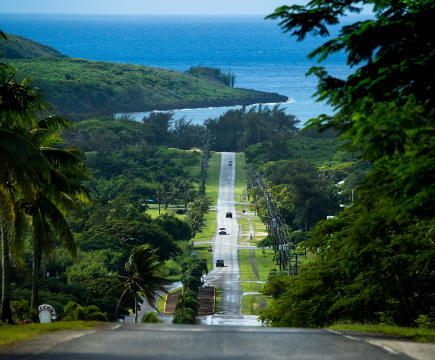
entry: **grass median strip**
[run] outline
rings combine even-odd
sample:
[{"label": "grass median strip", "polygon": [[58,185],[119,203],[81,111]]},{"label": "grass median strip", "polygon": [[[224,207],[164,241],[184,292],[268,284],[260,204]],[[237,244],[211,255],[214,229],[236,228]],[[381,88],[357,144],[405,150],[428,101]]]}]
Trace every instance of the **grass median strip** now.
[{"label": "grass median strip", "polygon": [[377,332],[392,335],[396,335],[419,342],[430,342],[435,343],[435,329],[431,329],[411,328],[392,326],[380,325],[371,325],[349,324],[335,324],[327,328],[329,329],[346,330],[362,331],[371,332]]},{"label": "grass median strip", "polygon": [[220,288],[216,288],[215,308],[215,314],[219,314],[221,311],[221,305],[222,289]]},{"label": "grass median strip", "polygon": [[258,292],[260,288],[264,285],[260,283],[241,282],[241,288],[243,292]]},{"label": "grass median strip", "polygon": [[65,322],[56,322],[44,324],[7,325],[0,326],[0,347],[12,344],[18,341],[35,339],[39,336],[56,331],[73,330],[87,330],[96,328],[103,323],[97,322],[75,321],[67,321]]},{"label": "grass median strip", "polygon": [[242,280],[249,281],[256,281],[257,279],[253,271],[250,259],[249,250],[239,250],[239,257],[240,273],[240,277]]}]

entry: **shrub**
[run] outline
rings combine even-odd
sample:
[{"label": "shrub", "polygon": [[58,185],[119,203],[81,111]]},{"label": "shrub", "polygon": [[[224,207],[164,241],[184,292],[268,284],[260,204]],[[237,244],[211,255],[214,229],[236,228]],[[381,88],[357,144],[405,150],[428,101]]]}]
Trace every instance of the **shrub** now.
[{"label": "shrub", "polygon": [[156,313],[157,312],[149,312],[147,313],[146,313],[142,316],[141,321],[143,323],[161,323],[164,322],[160,319],[158,317]]},{"label": "shrub", "polygon": [[32,308],[27,300],[22,300],[20,301],[11,301],[12,317],[14,323],[19,323],[21,322],[29,319],[33,321],[33,322],[37,321],[37,316],[38,314],[36,310]]},{"label": "shrub", "polygon": [[100,312],[100,310],[97,306],[93,305],[83,307],[76,303],[71,301],[65,306],[64,311],[66,315],[61,321],[93,321],[106,322],[108,321],[107,316],[105,313]]}]

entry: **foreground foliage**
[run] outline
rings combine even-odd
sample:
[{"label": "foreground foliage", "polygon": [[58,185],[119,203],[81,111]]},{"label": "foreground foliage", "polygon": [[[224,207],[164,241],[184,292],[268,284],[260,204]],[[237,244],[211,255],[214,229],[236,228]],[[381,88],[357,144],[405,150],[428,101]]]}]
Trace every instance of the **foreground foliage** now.
[{"label": "foreground foliage", "polygon": [[[310,1],[306,6],[280,7],[272,17],[283,17],[282,27],[302,40],[309,33],[328,35],[327,25],[338,23],[340,17],[347,11],[357,11],[361,3],[374,4],[375,19],[343,27],[338,37],[328,42],[313,52],[310,56],[321,55],[321,60],[340,50],[347,50],[349,66],[361,66],[345,80],[329,77],[323,68],[314,68],[310,71],[319,75],[319,100],[327,100],[339,110],[335,116],[324,116],[310,120],[310,126],[321,130],[332,129],[339,135],[344,149],[359,156],[374,167],[356,187],[356,201],[337,217],[317,223],[309,244],[314,251],[320,251],[315,260],[303,268],[301,275],[281,281],[273,280],[263,291],[277,293],[283,290],[271,308],[265,310],[260,319],[282,326],[326,326],[338,321],[363,324],[370,323],[404,326],[430,326],[433,322],[435,270],[434,211],[433,199],[435,194],[434,107],[432,100],[433,75],[432,66],[434,56],[432,44],[433,23],[428,23],[426,19],[435,13],[434,1],[402,2],[384,0],[355,2],[357,1]],[[416,43],[422,46],[415,50]]]},{"label": "foreground foliage", "polygon": [[350,324],[338,323],[340,324],[335,324],[329,327],[330,329],[345,330],[363,331],[370,332],[376,332],[391,335],[395,335],[415,341],[420,342],[430,342],[435,343],[435,329],[411,328],[407,328],[394,326],[382,325],[372,325]]}]

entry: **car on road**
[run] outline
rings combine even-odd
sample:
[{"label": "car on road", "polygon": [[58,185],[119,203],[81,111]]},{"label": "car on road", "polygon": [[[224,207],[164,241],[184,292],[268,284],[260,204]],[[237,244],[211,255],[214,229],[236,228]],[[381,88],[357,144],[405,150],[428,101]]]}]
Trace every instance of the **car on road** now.
[{"label": "car on road", "polygon": [[224,267],[224,260],[222,259],[218,259],[220,260],[216,260],[216,267],[220,266]]},{"label": "car on road", "polygon": [[226,228],[219,228],[219,235],[226,235],[227,233],[226,232]]},{"label": "car on road", "polygon": [[226,214],[226,218],[232,218],[232,214],[229,210]]},{"label": "car on road", "polygon": [[232,161],[230,161],[232,160],[228,161],[228,166],[232,166]]}]

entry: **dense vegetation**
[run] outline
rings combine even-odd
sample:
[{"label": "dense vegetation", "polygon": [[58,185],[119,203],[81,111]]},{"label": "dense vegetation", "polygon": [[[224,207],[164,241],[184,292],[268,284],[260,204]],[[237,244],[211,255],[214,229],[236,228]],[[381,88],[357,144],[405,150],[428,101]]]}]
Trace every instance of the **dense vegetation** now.
[{"label": "dense vegetation", "polygon": [[223,72],[221,69],[217,68],[210,67],[198,65],[197,67],[193,66],[184,72],[188,74],[195,74],[210,78],[213,78],[223,83],[228,86],[234,87],[235,83],[236,75],[232,73],[230,67],[227,72]]},{"label": "dense vegetation", "polygon": [[109,108],[116,112],[126,112],[162,110],[214,106],[226,106],[264,102],[274,102],[287,101],[287,97],[276,94],[238,88],[232,88],[220,82],[198,75],[192,75],[177,71],[138,65],[112,63],[69,58],[47,57],[41,57],[29,60],[25,59],[5,60],[9,64],[19,70],[19,74],[23,77],[31,75],[36,85],[45,96],[46,100],[55,105],[60,112],[90,113]]},{"label": "dense vegetation", "polygon": [[45,56],[63,58],[68,56],[63,55],[58,51],[51,47],[25,38],[17,35],[6,34],[8,41],[0,41],[0,51],[6,59],[33,59],[38,57]]},{"label": "dense vegetation", "polygon": [[[304,267],[299,276],[274,279],[261,292],[276,296],[275,304],[263,312],[260,319],[278,326],[325,326],[334,322],[369,323],[408,326],[433,327],[434,322],[435,296],[433,286],[435,282],[435,244],[433,236],[434,216],[433,206],[434,178],[434,138],[432,89],[434,81],[433,62],[433,23],[427,21],[435,12],[434,1],[400,2],[385,0],[354,2],[310,1],[306,6],[281,7],[270,17],[282,19],[281,27],[302,41],[307,34],[328,35],[328,25],[338,23],[339,17],[350,11],[358,11],[361,4],[374,4],[375,18],[343,27],[337,37],[315,50],[309,57],[319,56],[323,59],[338,51],[345,50],[348,55],[348,63],[357,70],[346,79],[337,79],[328,75],[323,67],[315,67],[310,71],[320,76],[318,99],[329,101],[338,111],[334,117],[323,115],[310,121],[310,127],[323,131],[329,129],[335,131],[343,149],[350,155],[358,155],[362,166],[368,162],[372,167],[365,177],[353,177],[357,182],[355,202],[333,219],[317,222],[308,245],[319,252],[314,261]],[[291,186],[289,194],[293,197],[296,177],[293,164],[286,169],[277,168],[268,175],[274,182],[287,181]],[[321,167],[318,175],[330,174],[337,180],[334,169]],[[320,182],[313,190],[320,190]]]}]

